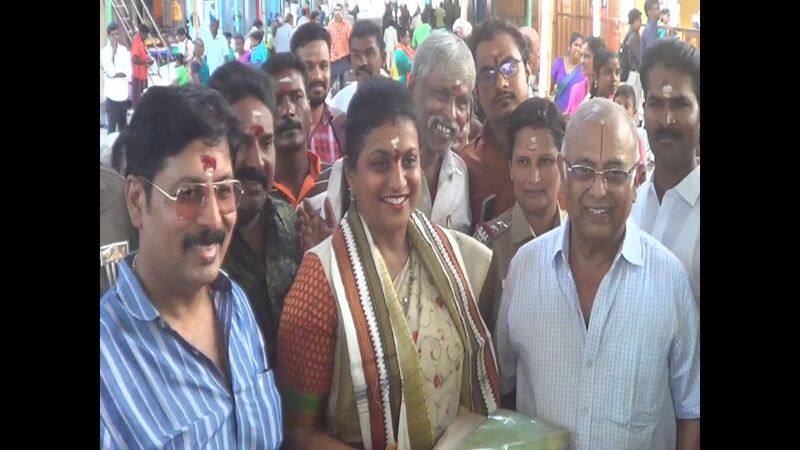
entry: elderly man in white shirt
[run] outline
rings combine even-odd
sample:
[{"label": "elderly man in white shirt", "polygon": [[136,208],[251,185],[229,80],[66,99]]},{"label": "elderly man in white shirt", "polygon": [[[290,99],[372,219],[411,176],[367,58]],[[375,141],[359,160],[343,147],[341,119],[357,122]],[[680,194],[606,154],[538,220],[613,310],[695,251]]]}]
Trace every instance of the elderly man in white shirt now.
[{"label": "elderly man in white shirt", "polygon": [[690,274],[694,298],[700,302],[700,166],[696,157],[699,147],[700,123],[700,72],[699,51],[682,41],[672,40],[659,40],[649,48],[640,70],[645,94],[644,116],[648,139],[655,161],[655,167],[652,176],[639,189],[632,216],[641,229],[651,234],[675,254]]},{"label": "elderly man in white shirt", "polygon": [[452,144],[456,142],[462,128],[469,124],[471,94],[475,84],[475,69],[468,46],[460,38],[444,30],[436,30],[417,48],[409,84],[416,110],[421,154],[420,161],[425,181],[422,185],[422,197],[418,208],[434,222],[444,227],[470,234],[472,220],[469,204],[469,187],[468,172],[465,162],[451,150]]},{"label": "elderly man in white shirt", "polygon": [[291,38],[295,30],[293,26],[293,18],[292,14],[288,14],[285,21],[276,31],[274,40],[276,53],[283,52],[290,52],[290,46]]},{"label": "elderly man in white shirt", "polygon": [[584,103],[570,120],[558,161],[565,175],[561,193],[569,215],[566,223],[523,246],[511,262],[498,317],[496,343],[504,401],[514,401],[519,412],[556,423],[571,430],[573,449],[699,449],[700,385],[699,312],[691,292],[689,279],[679,260],[653,237],[641,231],[628,217],[635,197],[636,182],[644,169],[639,163],[636,130],[621,106],[600,97]]},{"label": "elderly man in white shirt", "polygon": [[[415,55],[415,62],[412,70],[410,88],[416,109],[423,177],[421,201],[417,208],[429,217],[432,222],[444,227],[471,234],[471,216],[468,199],[469,189],[468,171],[463,160],[449,148],[457,140],[460,130],[469,122],[471,93],[475,83],[475,70],[470,51],[466,44],[456,36],[443,30],[435,30],[420,46]],[[335,165],[329,181],[327,196],[331,200],[336,219],[341,218],[341,159]]]},{"label": "elderly man in white shirt", "polygon": [[105,102],[105,107],[108,121],[107,132],[112,133],[120,131],[127,126],[127,112],[129,105],[129,84],[132,72],[130,51],[119,43],[119,27],[115,22],[111,22],[107,28],[108,43],[101,51],[101,66],[104,77],[104,83],[103,87]]},{"label": "elderly man in white shirt", "polygon": [[219,22],[216,18],[212,17],[209,24],[209,28],[204,30],[202,39],[205,45],[205,55],[207,59],[207,63],[209,68],[209,75],[213,75],[214,71],[219,67],[225,63],[229,53],[227,41],[222,32],[219,31]]}]

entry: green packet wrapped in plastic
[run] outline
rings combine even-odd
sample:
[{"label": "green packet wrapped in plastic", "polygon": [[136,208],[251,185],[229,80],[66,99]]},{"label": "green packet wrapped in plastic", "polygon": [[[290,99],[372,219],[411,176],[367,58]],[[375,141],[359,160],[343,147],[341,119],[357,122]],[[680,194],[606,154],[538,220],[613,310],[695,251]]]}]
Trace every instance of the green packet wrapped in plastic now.
[{"label": "green packet wrapped in plastic", "polygon": [[458,444],[457,449],[464,450],[567,450],[570,444],[570,434],[567,429],[542,420],[533,418],[505,409],[497,409],[476,429],[469,434]]}]

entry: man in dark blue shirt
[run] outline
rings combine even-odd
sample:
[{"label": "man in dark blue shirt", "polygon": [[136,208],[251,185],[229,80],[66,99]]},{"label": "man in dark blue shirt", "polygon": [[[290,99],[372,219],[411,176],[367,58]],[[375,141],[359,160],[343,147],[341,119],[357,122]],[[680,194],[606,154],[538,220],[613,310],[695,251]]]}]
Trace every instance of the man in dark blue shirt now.
[{"label": "man in dark blue shirt", "polygon": [[654,43],[659,38],[658,33],[658,24],[661,14],[661,10],[659,4],[659,0],[647,0],[644,5],[645,12],[648,19],[647,25],[646,25],[642,34],[641,41],[640,64],[643,60],[648,47]]}]

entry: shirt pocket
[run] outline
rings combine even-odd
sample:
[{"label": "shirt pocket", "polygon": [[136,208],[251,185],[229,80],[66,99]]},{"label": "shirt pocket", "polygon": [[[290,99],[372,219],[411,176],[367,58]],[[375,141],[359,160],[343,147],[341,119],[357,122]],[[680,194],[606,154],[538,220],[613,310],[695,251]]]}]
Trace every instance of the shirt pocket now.
[{"label": "shirt pocket", "polygon": [[665,380],[661,379],[666,375],[666,368],[656,360],[659,358],[644,342],[633,344],[613,346],[606,358],[610,364],[604,376],[605,389],[609,396],[609,417],[613,422],[634,428],[641,427],[646,427],[654,424],[661,400],[660,387]]}]

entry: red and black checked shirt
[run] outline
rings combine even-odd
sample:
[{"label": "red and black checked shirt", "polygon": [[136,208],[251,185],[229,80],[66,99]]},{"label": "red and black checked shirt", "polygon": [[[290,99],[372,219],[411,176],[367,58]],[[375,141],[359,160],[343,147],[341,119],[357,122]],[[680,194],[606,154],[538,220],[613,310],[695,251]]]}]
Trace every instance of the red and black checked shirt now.
[{"label": "red and black checked shirt", "polygon": [[312,132],[310,137],[309,146],[310,151],[318,155],[323,162],[332,165],[340,156],[340,147],[333,130],[332,124],[333,116],[329,109],[327,104],[323,104],[323,109],[322,116],[320,121]]}]

